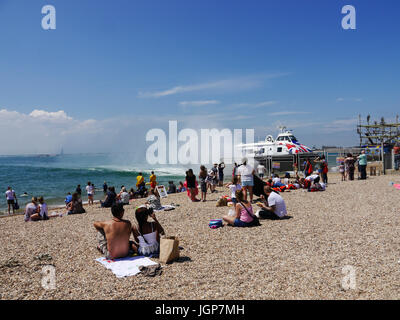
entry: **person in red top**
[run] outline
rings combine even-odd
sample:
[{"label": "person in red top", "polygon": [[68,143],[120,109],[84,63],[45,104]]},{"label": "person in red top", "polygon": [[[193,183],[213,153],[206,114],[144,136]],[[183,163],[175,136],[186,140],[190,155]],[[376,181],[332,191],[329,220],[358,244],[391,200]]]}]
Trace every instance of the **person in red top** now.
[{"label": "person in red top", "polygon": [[400,160],[400,144],[398,143],[397,142],[393,149],[394,153],[395,169],[395,170],[399,170]]}]

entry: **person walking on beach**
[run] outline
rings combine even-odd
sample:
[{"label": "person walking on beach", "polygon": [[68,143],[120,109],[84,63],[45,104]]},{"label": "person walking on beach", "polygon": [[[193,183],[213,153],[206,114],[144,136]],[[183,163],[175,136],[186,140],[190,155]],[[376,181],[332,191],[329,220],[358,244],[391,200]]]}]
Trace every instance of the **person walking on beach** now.
[{"label": "person walking on beach", "polygon": [[203,165],[201,165],[200,168],[199,177],[201,192],[201,201],[205,202],[206,201],[207,189],[207,177],[208,175],[206,167]]},{"label": "person walking on beach", "polygon": [[319,164],[320,168],[319,167],[318,172],[323,182],[326,184],[328,183],[328,174],[327,176],[328,171],[328,167],[327,162],[324,155],[320,156],[322,157],[316,159],[315,162]]},{"label": "person walking on beach", "polygon": [[15,192],[12,188],[11,186],[8,186],[6,193],[5,191],[5,196],[7,201],[8,207],[8,213],[10,216],[11,207],[13,215],[15,210],[14,206],[17,199]]},{"label": "person walking on beach", "polygon": [[94,226],[97,231],[97,236],[98,244],[97,248],[101,253],[105,255],[106,259],[114,259],[126,257],[129,253],[130,250],[137,252],[137,248],[132,241],[129,241],[132,230],[131,221],[123,219],[124,213],[124,206],[120,203],[112,206],[111,211],[113,218],[110,220],[102,222],[98,221],[94,222]]},{"label": "person walking on beach", "polygon": [[365,150],[362,150],[360,155],[358,156],[359,166],[359,170],[361,174],[361,179],[364,180],[367,178],[367,171],[366,173],[367,165],[367,157],[365,153]]},{"label": "person walking on beach", "polygon": [[224,174],[225,165],[224,162],[221,162],[218,166],[218,180],[219,186],[223,186]]},{"label": "person walking on beach", "polygon": [[253,201],[253,195],[254,177],[255,171],[253,167],[251,165],[247,164],[248,160],[247,158],[243,158],[242,160],[242,164],[238,169],[238,175],[240,175],[240,178],[243,192],[244,196],[244,200],[248,201],[247,200],[247,192],[249,192],[250,199],[250,203],[254,202]]},{"label": "person walking on beach", "polygon": [[345,163],[347,170],[347,176],[349,180],[354,180],[355,162],[355,160],[351,153],[348,153],[346,159],[345,158]]},{"label": "person walking on beach", "polygon": [[92,205],[95,203],[93,202],[94,196],[94,187],[90,181],[87,183],[86,190],[88,198],[88,205]]},{"label": "person walking on beach", "polygon": [[187,185],[188,193],[192,202],[199,202],[200,200],[196,198],[197,193],[198,193],[196,177],[195,176],[192,169],[189,169],[186,173],[186,181]]},{"label": "person walking on beach", "polygon": [[153,189],[155,189],[157,184],[156,178],[156,174],[155,176],[154,171],[151,171],[151,174],[149,179],[150,183],[150,187]]}]

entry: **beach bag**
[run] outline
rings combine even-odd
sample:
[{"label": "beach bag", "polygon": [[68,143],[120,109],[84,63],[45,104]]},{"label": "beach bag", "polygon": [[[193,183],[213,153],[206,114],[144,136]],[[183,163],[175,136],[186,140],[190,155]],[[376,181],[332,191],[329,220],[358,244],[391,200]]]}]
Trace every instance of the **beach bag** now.
[{"label": "beach bag", "polygon": [[169,263],[179,258],[179,240],[177,237],[173,236],[168,236],[170,237],[162,237],[160,240],[160,248],[159,261],[162,263]]},{"label": "beach bag", "polygon": [[223,223],[222,224],[222,219],[211,219],[209,223],[209,227],[212,229],[216,229],[217,228],[222,227]]},{"label": "beach bag", "polygon": [[13,203],[13,208],[14,210],[18,210],[20,207],[18,203],[18,201],[15,201],[14,205]]}]

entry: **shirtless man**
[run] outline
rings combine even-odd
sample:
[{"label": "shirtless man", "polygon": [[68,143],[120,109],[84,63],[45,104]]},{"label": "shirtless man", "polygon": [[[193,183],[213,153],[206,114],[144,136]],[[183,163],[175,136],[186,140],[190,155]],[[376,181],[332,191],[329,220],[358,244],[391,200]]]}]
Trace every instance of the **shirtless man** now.
[{"label": "shirtless man", "polygon": [[100,252],[104,254],[107,259],[114,259],[126,257],[131,249],[137,253],[137,247],[133,243],[129,241],[132,227],[130,221],[122,219],[124,214],[124,210],[123,205],[120,203],[112,206],[111,210],[113,217],[111,220],[102,222],[98,221],[94,223],[94,226],[98,232],[97,237],[99,244],[97,248]]}]

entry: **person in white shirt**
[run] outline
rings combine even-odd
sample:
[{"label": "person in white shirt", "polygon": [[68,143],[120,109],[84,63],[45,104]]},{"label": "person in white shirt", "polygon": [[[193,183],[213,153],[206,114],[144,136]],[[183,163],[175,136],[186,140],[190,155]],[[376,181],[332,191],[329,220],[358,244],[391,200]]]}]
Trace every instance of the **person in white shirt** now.
[{"label": "person in white shirt", "polygon": [[118,197],[122,204],[126,205],[130,203],[129,202],[130,197],[128,192],[127,191],[125,187],[123,187],[119,195],[118,196]]},{"label": "person in white shirt", "polygon": [[275,176],[272,180],[274,184],[279,183],[281,183],[281,180],[278,175],[275,175]]},{"label": "person in white shirt", "polygon": [[86,189],[88,197],[88,205],[93,205],[94,201],[93,203],[94,192],[94,188],[91,182],[88,182],[87,187],[86,185]]},{"label": "person in white shirt", "polygon": [[234,178],[233,176],[232,182],[227,184],[226,187],[228,187],[230,191],[231,195],[231,200],[235,207],[237,202],[236,195],[236,191],[242,189],[242,187],[238,182],[238,178],[236,175]]},{"label": "person in white shirt", "polygon": [[6,192],[5,191],[5,196],[7,201],[8,207],[8,213],[10,216],[11,207],[14,215],[14,205],[17,200],[17,198],[14,190],[9,186]]},{"label": "person in white shirt", "polygon": [[264,175],[266,171],[266,169],[264,165],[260,164],[257,167],[257,171],[260,178],[263,179]]},{"label": "person in white shirt", "polygon": [[253,195],[254,177],[255,171],[253,167],[248,164],[247,165],[248,159],[243,157],[242,161],[242,165],[238,167],[238,175],[240,175],[241,183],[244,196],[244,200],[247,201],[247,191],[249,191],[250,199],[250,204],[253,200]]},{"label": "person in white shirt", "polygon": [[274,192],[270,186],[264,186],[264,193],[268,196],[267,201],[264,196],[265,195],[261,195],[262,202],[258,203],[258,204],[262,209],[256,212],[256,216],[260,218],[269,219],[275,220],[284,218],[287,214],[286,204],[284,200],[278,193]]},{"label": "person in white shirt", "polygon": [[42,220],[48,220],[48,209],[47,205],[44,201],[44,199],[43,197],[39,197],[38,202],[39,200],[39,214]]}]

